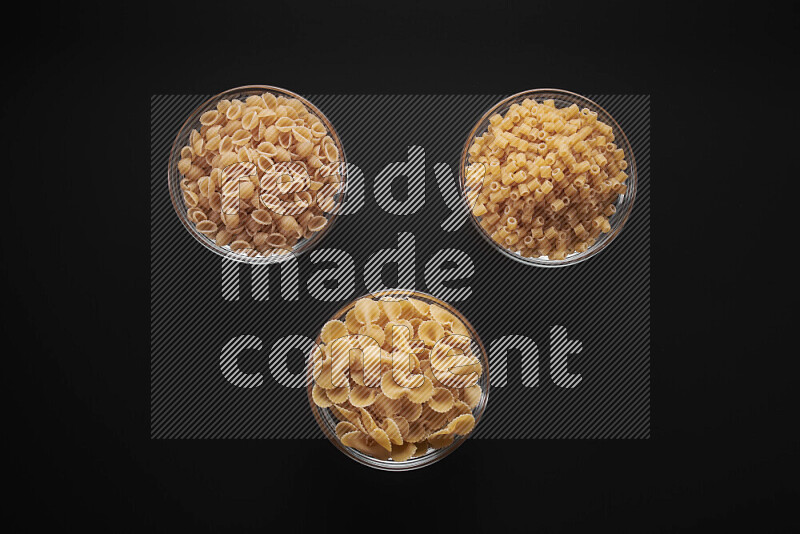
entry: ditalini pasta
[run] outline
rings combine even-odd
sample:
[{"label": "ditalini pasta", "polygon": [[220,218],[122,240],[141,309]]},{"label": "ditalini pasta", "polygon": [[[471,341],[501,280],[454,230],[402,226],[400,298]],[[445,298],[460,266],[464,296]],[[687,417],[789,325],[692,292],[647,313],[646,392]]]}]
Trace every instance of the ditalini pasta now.
[{"label": "ditalini pasta", "polygon": [[443,307],[410,297],[384,297],[377,300],[370,298],[358,299],[342,320],[329,320],[322,328],[310,362],[312,372],[311,399],[319,409],[328,409],[339,422],[334,432],[342,444],[378,459],[402,462],[452,444],[457,436],[469,435],[475,424],[474,410],[480,403],[482,392],[478,382],[483,373],[481,359],[473,353],[474,344],[467,327],[459,318]]},{"label": "ditalini pasta", "polygon": [[203,234],[220,246],[229,246],[232,251],[249,256],[267,256],[291,251],[300,240],[307,239],[327,226],[331,212],[338,206],[335,200],[343,185],[338,163],[339,151],[324,122],[307,108],[300,100],[268,93],[252,95],[243,100],[219,100],[215,108],[200,115],[199,128],[191,131],[187,145],[181,149],[177,168],[182,176],[180,185],[189,220]]},{"label": "ditalini pasta", "polygon": [[513,104],[504,115],[496,114],[490,117],[487,131],[476,138],[468,150],[469,160],[465,178],[465,190],[473,215],[491,238],[500,245],[525,257],[547,257],[552,260],[560,260],[575,252],[583,252],[593,245],[600,234],[612,230],[608,218],[615,212],[614,203],[625,190],[627,164],[623,150],[616,147],[611,126],[597,120],[597,113],[574,105],[556,109],[553,99],[538,103],[532,99],[526,99],[520,104]]}]

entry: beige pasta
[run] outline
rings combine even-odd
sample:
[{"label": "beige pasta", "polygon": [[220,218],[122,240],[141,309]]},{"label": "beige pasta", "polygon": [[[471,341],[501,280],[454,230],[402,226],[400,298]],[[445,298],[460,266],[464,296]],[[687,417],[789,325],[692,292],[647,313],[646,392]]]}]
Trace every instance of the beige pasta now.
[{"label": "beige pasta", "polygon": [[[343,173],[319,173],[324,164],[338,164],[339,149],[323,121],[299,100],[266,92],[237,99],[223,99],[199,116],[197,127],[189,133],[186,145],[181,148],[177,168],[180,175],[180,193],[187,209],[186,216],[199,232],[216,245],[244,255],[265,257],[290,252],[300,243],[327,228],[331,214],[338,210]],[[292,178],[284,181],[277,180],[288,174]]]},{"label": "beige pasta", "polygon": [[[522,104],[512,104],[505,115],[496,114],[490,117],[487,131],[474,139],[467,151],[469,160],[464,179],[465,193],[474,217],[478,218],[481,227],[500,245],[525,257],[547,257],[551,259],[564,259],[570,254],[587,250],[591,246],[588,240],[613,229],[608,218],[614,215],[614,206],[624,189],[618,175],[627,165],[624,154],[614,143],[613,127],[597,119],[597,113],[573,105],[556,109],[553,99],[539,103],[527,98]],[[581,232],[578,228],[595,228],[595,234]]]},{"label": "beige pasta", "polygon": [[310,397],[318,409],[328,409],[340,421],[335,428],[336,437],[346,446],[378,459],[401,462],[424,455],[431,449],[447,447],[471,432],[475,422],[473,411],[479,407],[483,393],[477,381],[484,374],[481,360],[474,352],[472,336],[464,322],[446,307],[413,298],[388,297],[359,299],[337,319],[326,322],[321,329],[317,346],[311,356],[313,375]]}]

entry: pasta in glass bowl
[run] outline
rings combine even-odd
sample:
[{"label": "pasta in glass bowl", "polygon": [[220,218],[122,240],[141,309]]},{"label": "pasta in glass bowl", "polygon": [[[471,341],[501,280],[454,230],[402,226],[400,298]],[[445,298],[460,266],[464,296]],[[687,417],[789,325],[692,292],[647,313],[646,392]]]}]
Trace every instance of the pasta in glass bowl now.
[{"label": "pasta in glass bowl", "polygon": [[168,188],[175,211],[190,234],[208,249],[229,259],[249,263],[274,263],[289,259],[312,248],[332,226],[343,204],[345,193],[344,151],[338,135],[326,117],[309,101],[287,90],[269,86],[255,85],[230,89],[211,98],[194,110],[181,127],[172,146],[168,166]]},{"label": "pasta in glass bowl", "polygon": [[350,302],[323,325],[307,365],[309,403],[316,420],[325,435],[344,454],[364,465],[388,471],[404,471],[428,466],[450,454],[474,431],[488,402],[489,383],[487,354],[475,330],[461,314],[451,306],[428,294],[406,290],[389,290],[375,293]]},{"label": "pasta in glass bowl", "polygon": [[606,248],[621,231],[630,214],[636,194],[637,170],[630,143],[616,121],[601,107],[587,98],[570,92],[556,89],[536,89],[512,95],[498,103],[485,113],[469,134],[461,156],[459,187],[474,225],[482,236],[504,255],[527,264],[546,267],[574,265],[595,255]]}]

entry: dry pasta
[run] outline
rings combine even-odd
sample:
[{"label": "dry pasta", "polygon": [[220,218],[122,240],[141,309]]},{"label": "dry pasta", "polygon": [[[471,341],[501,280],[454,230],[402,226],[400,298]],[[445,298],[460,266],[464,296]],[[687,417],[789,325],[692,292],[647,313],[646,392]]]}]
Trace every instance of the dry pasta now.
[{"label": "dry pasta", "polygon": [[190,132],[187,145],[181,149],[177,169],[182,176],[180,186],[189,221],[218,246],[229,246],[232,251],[249,256],[267,256],[291,251],[301,241],[326,228],[331,214],[337,207],[337,196],[342,190],[342,177],[339,171],[339,151],[324,122],[297,99],[267,93],[249,96],[244,99],[222,100],[199,117],[199,127]]},{"label": "dry pasta", "polygon": [[472,212],[488,235],[501,246],[526,257],[546,257],[552,260],[560,260],[575,252],[583,252],[593,245],[600,234],[612,231],[609,219],[615,212],[614,203],[626,189],[627,165],[624,152],[616,147],[612,127],[597,120],[597,113],[574,105],[556,109],[553,99],[538,103],[532,99],[526,99],[520,104],[513,104],[504,115],[496,114],[490,117],[487,132],[476,137],[468,150],[469,165],[465,173],[465,190]]},{"label": "dry pasta", "polygon": [[364,298],[357,300],[341,319],[328,320],[320,331],[319,342],[310,359],[313,381],[310,391],[311,400],[320,409],[329,409],[338,422],[335,433],[341,443],[375,458],[400,462],[426,454],[430,449],[443,448],[453,443],[457,436],[467,436],[472,430],[476,421],[472,411],[479,405],[483,392],[477,382],[484,373],[480,358],[473,354],[474,345],[467,326],[454,314],[443,307],[413,298],[384,297],[380,299]]}]

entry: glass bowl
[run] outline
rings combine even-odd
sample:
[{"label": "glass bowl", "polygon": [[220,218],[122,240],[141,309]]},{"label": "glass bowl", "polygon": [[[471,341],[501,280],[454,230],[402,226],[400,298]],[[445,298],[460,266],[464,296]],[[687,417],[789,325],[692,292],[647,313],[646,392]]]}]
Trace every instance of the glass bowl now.
[{"label": "glass bowl", "polygon": [[[542,267],[559,267],[577,264],[594,256],[609,246],[621,231],[631,213],[637,189],[637,167],[631,146],[625,134],[613,117],[600,106],[588,98],[568,91],[557,89],[535,89],[519,93],[508,97],[499,102],[485,113],[470,132],[463,149],[459,167],[459,190],[469,212],[469,217],[477,230],[494,248],[506,256],[526,264]],[[624,193],[620,194],[614,204],[617,211],[608,219],[611,226],[610,232],[600,234],[593,245],[582,252],[573,252],[562,259],[550,259],[546,257],[526,257],[501,245],[493,240],[488,233],[479,223],[482,218],[474,216],[467,200],[466,171],[469,164],[469,149],[477,136],[483,135],[488,129],[490,117],[495,114],[505,115],[514,104],[521,104],[527,98],[534,99],[539,103],[547,99],[554,99],[556,109],[576,104],[580,109],[586,108],[597,113],[597,119],[611,126],[617,147],[623,149],[628,166],[625,170],[629,177],[625,182],[627,189]]]},{"label": "glass bowl", "polygon": [[[193,111],[183,124],[177,134],[170,153],[167,173],[169,194],[176,213],[187,231],[206,248],[221,256],[239,262],[255,264],[269,264],[285,261],[313,248],[332,227],[345,200],[346,179],[345,174],[345,154],[340,138],[330,122],[313,104],[304,98],[286,89],[264,85],[252,85],[229,89],[210,98]],[[303,103],[310,113],[320,119],[325,126],[339,153],[339,164],[341,187],[332,197],[334,204],[326,214],[328,221],[325,227],[314,233],[308,238],[302,238],[293,246],[291,251],[278,252],[265,256],[250,256],[232,251],[229,245],[219,246],[214,240],[199,232],[187,215],[188,209],[184,201],[180,184],[182,176],[178,169],[182,148],[188,144],[192,130],[201,126],[200,118],[203,113],[216,108],[216,104],[223,99],[238,99],[243,100],[252,95],[260,95],[269,92],[277,97],[294,98]]]},{"label": "glass bowl", "polygon": [[[472,412],[476,425],[467,436],[457,436],[451,445],[438,449],[430,448],[425,454],[403,461],[383,460],[373,457],[355,449],[345,446],[336,435],[335,428],[339,421],[329,408],[321,408],[312,399],[313,377],[313,362],[310,356],[306,370],[307,376],[307,394],[309,404],[316,420],[325,435],[334,446],[348,457],[366,466],[387,471],[406,471],[426,467],[442,459],[450,454],[475,432],[488,402],[489,392],[489,374],[488,355],[476,331],[466,318],[450,305],[428,294],[412,290],[393,289],[370,294],[355,299],[336,312],[329,320],[344,320],[346,313],[353,309],[357,301],[367,297],[373,300],[416,298],[428,304],[436,304],[457,317],[466,327],[472,341],[470,347],[473,354],[479,357],[483,369],[477,384],[481,389],[480,399]],[[317,347],[322,341],[319,335],[315,341]]]}]

